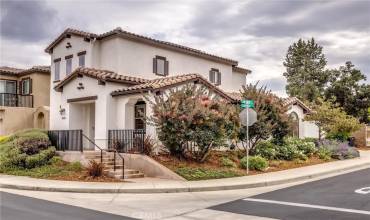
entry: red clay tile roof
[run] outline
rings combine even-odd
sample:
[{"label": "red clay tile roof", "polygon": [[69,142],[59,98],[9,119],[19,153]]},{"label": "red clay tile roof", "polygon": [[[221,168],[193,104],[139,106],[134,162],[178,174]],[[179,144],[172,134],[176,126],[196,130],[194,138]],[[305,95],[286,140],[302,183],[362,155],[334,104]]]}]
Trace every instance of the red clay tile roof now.
[{"label": "red clay tile roof", "polygon": [[184,84],[191,82],[197,82],[202,84],[206,86],[211,90],[218,94],[222,97],[232,102],[236,101],[230,96],[222,90],[211,83],[198,74],[186,74],[182,75],[178,75],[170,77],[167,77],[156,79],[151,80],[145,83],[136,85],[114,91],[110,94],[113,96],[125,95],[150,91],[156,91]]},{"label": "red clay tile roof", "polygon": [[122,75],[116,73],[112,71],[107,70],[103,70],[91,68],[81,67],[76,68],[71,74],[66,77],[53,88],[57,91],[61,91],[64,85],[71,81],[73,79],[79,76],[83,75],[94,78],[100,80],[104,82],[114,82],[126,84],[134,85],[142,83],[146,83],[148,80],[140,78]]},{"label": "red clay tile roof", "polygon": [[4,66],[3,66],[1,67],[0,68],[0,74],[16,76],[23,76],[28,74],[37,72],[38,73],[49,73],[50,75],[50,66],[34,66],[28,69],[21,69]]},{"label": "red clay tile roof", "polygon": [[310,108],[299,99],[295,97],[288,97],[283,100],[283,105],[285,106],[297,104],[301,106],[301,107],[309,112],[310,112],[313,110]]},{"label": "red clay tile roof", "polygon": [[45,49],[45,52],[50,53],[52,52],[52,48],[56,45],[62,40],[69,34],[83,37],[88,38],[95,38],[99,40],[103,39],[107,37],[115,35],[127,39],[138,41],[145,43],[163,47],[170,49],[188,53],[197,56],[232,65],[237,66],[238,62],[234,60],[214,55],[207,53],[203,51],[188,47],[177,44],[159,40],[125,31],[120,28],[117,28],[113,30],[99,35],[97,34],[82,31],[68,28]]},{"label": "red clay tile roof", "polygon": [[236,66],[233,66],[232,69],[233,72],[236,72],[246,74],[246,75],[251,73],[252,71],[248,69]]},{"label": "red clay tile roof", "polygon": [[242,100],[242,96],[240,92],[228,92],[227,94],[235,100],[237,101],[241,101]]},{"label": "red clay tile roof", "polygon": [[0,69],[0,73],[6,75],[16,75],[20,72],[25,70],[23,69],[21,69],[4,66],[1,66]]}]

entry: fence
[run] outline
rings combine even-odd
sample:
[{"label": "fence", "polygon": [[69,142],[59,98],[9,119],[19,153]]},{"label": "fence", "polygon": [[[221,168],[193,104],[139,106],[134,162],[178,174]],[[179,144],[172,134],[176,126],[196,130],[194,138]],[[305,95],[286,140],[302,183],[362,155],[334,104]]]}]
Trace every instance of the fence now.
[{"label": "fence", "polygon": [[111,150],[117,149],[118,152],[123,153],[142,153],[144,148],[145,134],[145,130],[139,129],[125,129],[121,130],[108,130],[108,149]]},{"label": "fence", "polygon": [[82,130],[49,130],[48,133],[49,138],[51,142],[52,146],[55,146],[57,151],[83,151],[83,149]]}]

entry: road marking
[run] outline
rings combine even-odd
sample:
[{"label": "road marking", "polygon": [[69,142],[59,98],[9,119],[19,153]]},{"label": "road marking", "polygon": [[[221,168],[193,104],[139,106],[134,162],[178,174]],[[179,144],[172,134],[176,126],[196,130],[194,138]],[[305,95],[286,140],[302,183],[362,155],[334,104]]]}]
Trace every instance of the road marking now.
[{"label": "road marking", "polygon": [[370,211],[359,210],[355,209],[350,209],[342,208],[327,206],[315,205],[300,203],[296,203],[279,201],[273,200],[257,199],[249,198],[245,198],[244,201],[248,201],[264,203],[277,204],[289,206],[302,207],[316,209],[328,210],[335,211],[350,213],[355,213],[359,214],[370,215]]},{"label": "road marking", "polygon": [[370,192],[370,187],[366,187],[362,188],[355,190],[355,193],[362,194],[369,194]]}]

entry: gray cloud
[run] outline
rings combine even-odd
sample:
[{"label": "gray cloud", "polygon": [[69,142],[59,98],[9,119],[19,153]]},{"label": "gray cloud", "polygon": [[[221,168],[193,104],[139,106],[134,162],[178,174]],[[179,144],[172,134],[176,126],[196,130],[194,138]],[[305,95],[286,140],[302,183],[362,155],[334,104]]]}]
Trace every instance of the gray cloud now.
[{"label": "gray cloud", "polygon": [[55,26],[56,16],[57,15],[56,11],[47,7],[44,1],[1,1],[1,14],[0,28],[1,36],[9,39],[30,42],[32,42],[44,40],[51,36],[52,32],[56,30]]},{"label": "gray cloud", "polygon": [[198,6],[196,15],[186,27],[190,34],[200,37],[211,38],[230,36],[241,31],[248,35],[259,36],[285,37],[295,35],[299,36],[303,33],[318,33],[322,31],[349,30],[364,31],[370,31],[370,1],[363,0],[343,1],[316,1],[306,0],[296,1],[279,0],[275,1],[250,1],[243,5],[240,5],[238,9],[231,13],[233,5],[226,1],[214,2],[210,4],[206,1],[207,6],[203,5]]},{"label": "gray cloud", "polygon": [[50,56],[42,50],[61,33],[65,28],[70,27],[97,33],[101,33],[120,26],[126,30],[164,40],[185,45],[206,51],[210,53],[238,60],[241,66],[251,69],[254,73],[248,77],[248,82],[255,82],[261,80],[260,84],[266,85],[278,94],[283,96],[286,82],[282,74],[284,70],[282,63],[289,45],[301,38],[307,38],[314,37],[324,48],[324,52],[328,57],[329,68],[337,68],[349,60],[370,77],[370,16],[370,1],[362,0],[337,1],[331,0],[320,1],[302,0],[285,0],[263,1],[259,0],[241,1],[215,0],[193,1],[146,0],[140,1],[95,0],[87,1],[83,0],[69,1],[16,1],[0,0],[1,11],[0,16],[0,34],[1,38],[0,51],[0,65],[8,65],[18,67],[27,67],[33,65],[50,64]]}]

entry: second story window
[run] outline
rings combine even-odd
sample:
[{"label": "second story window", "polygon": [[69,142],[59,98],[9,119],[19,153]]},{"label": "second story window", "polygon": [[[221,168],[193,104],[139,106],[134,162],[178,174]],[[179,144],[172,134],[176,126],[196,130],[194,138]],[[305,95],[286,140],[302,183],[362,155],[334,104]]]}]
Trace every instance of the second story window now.
[{"label": "second story window", "polygon": [[159,56],[155,56],[157,57],[153,58],[153,72],[157,75],[163,76],[167,76],[168,75],[169,63],[166,59],[166,57]]},{"label": "second story window", "polygon": [[69,75],[72,71],[72,61],[73,55],[70,55],[65,57],[66,63],[66,75]]},{"label": "second story window", "polygon": [[79,59],[79,67],[85,67],[85,59],[86,51],[82,51],[84,52],[80,52],[77,54]]},{"label": "second story window", "polygon": [[16,81],[8,80],[0,80],[0,93],[4,93],[15,94],[17,93],[16,89],[17,91]]},{"label": "second story window", "polygon": [[61,59],[59,58],[60,59],[55,59],[54,62],[54,80],[56,81],[60,80],[60,63]]},{"label": "second story window", "polygon": [[221,73],[218,69],[212,68],[209,73],[209,81],[215,85],[221,85]]},{"label": "second story window", "polygon": [[22,95],[29,95],[31,92],[31,79],[29,78],[25,78],[27,79],[22,79],[20,83],[20,90]]}]

